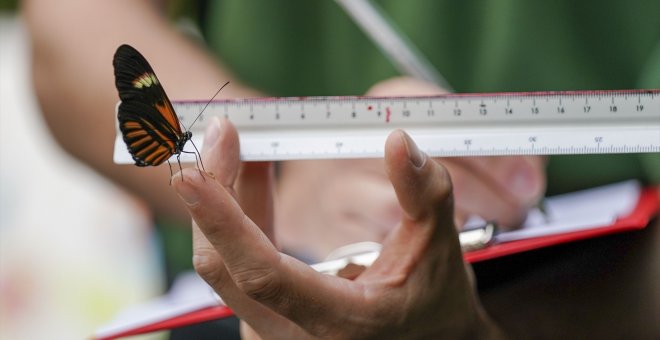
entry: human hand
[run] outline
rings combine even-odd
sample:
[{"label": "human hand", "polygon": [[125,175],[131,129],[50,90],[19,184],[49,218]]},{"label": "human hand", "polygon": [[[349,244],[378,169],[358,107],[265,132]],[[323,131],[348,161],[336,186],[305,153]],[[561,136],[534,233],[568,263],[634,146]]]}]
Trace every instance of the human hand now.
[{"label": "human hand", "polygon": [[[277,229],[282,230],[281,239],[285,246],[316,258],[322,258],[333,249],[346,244],[361,241],[371,241],[380,242],[401,217],[401,210],[385,173],[382,160],[325,160],[311,161],[283,162],[279,184],[279,209],[283,212],[277,219]],[[545,158],[537,156],[519,157],[508,156],[504,157],[460,157],[435,159],[448,169],[454,186],[456,225],[461,227],[469,215],[477,215],[487,220],[495,221],[504,229],[516,228],[523,221],[529,208],[536,204],[545,190]],[[433,85],[410,78],[396,78],[376,84],[367,94],[371,96],[390,96],[435,95],[445,92]]]},{"label": "human hand", "polygon": [[268,163],[239,163],[237,134],[230,122],[213,120],[207,133],[203,156],[206,168],[212,172],[212,176],[193,169],[184,169],[171,180],[194,220],[194,264],[197,271],[249,327],[243,327],[244,337],[257,336],[272,338],[307,338],[311,337],[348,338],[389,337],[395,338],[462,337],[494,337],[500,334],[482,311],[468,278],[454,226],[451,185],[447,171],[418,150],[413,141],[402,131],[393,131],[386,143],[385,165],[387,175],[392,184],[402,212],[400,221],[385,238],[381,254],[374,264],[352,280],[317,273],[306,264],[279,252],[273,241],[272,172]]},{"label": "human hand", "polygon": [[[455,207],[458,226],[462,226],[467,216],[471,214],[475,214],[487,220],[497,221],[500,226],[506,229],[514,228],[523,221],[529,208],[536,204],[545,191],[546,177],[545,172],[546,158],[539,156],[500,156],[496,157],[461,157],[439,158],[435,160],[444,165],[450,173],[454,190]],[[375,85],[369,90],[368,95],[373,96],[388,96],[395,95],[406,96],[435,95],[447,92],[431,84],[411,78],[403,77],[390,79]]]}]

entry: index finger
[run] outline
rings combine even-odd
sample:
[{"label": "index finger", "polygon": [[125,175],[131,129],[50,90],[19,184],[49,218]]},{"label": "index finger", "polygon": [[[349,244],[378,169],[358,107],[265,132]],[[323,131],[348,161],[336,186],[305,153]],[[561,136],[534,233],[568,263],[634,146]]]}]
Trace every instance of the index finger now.
[{"label": "index finger", "polygon": [[[176,190],[185,202],[193,218],[210,243],[221,256],[232,281],[243,293],[296,323],[313,334],[322,334],[329,327],[340,327],[345,311],[345,302],[360,296],[359,288],[350,281],[318,273],[307,265],[278,251],[256,224],[246,216],[235,199],[227,189],[217,182],[202,178],[203,174],[193,169],[185,169],[181,172],[182,180],[173,181]],[[213,288],[219,288],[222,297],[222,285],[220,284]]]},{"label": "index finger", "polygon": [[221,184],[227,187],[232,187],[238,175],[239,163],[239,148],[237,131],[229,121],[225,119],[221,120],[217,117],[213,117],[207,127],[204,136],[204,143],[202,149],[202,158],[205,166]]}]

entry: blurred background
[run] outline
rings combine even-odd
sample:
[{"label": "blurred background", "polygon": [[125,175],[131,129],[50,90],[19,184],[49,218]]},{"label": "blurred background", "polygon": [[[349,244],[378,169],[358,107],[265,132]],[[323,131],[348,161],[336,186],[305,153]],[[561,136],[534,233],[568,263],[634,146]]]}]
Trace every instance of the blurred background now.
[{"label": "blurred background", "polygon": [[[97,327],[107,323],[119,310],[161,294],[164,286],[154,234],[145,209],[129,196],[87,168],[80,165],[63,152],[51,137],[42,119],[32,90],[29,66],[29,46],[24,25],[13,1],[0,1],[0,291],[0,339],[76,339],[89,338]],[[163,338],[164,333],[140,337],[145,340]],[[72,133],[81,127],[71,126]]]},{"label": "blurred background", "polygon": [[[154,218],[141,203],[66,154],[51,136],[43,120],[32,89],[28,35],[15,1],[0,0],[0,339],[79,339],[88,337],[121,310],[162,294],[173,274],[190,267],[190,231],[172,224],[162,226],[159,239],[154,232]],[[566,0],[554,2],[492,1],[485,7],[481,2],[447,1],[419,1],[415,7],[404,1],[386,1],[408,32],[459,92],[657,88],[660,71],[657,20],[652,14],[657,12],[658,0],[623,2],[612,0],[602,4]],[[208,40],[210,50],[245,82],[272,96],[363,94],[375,82],[399,74],[377,48],[359,30],[333,1],[262,1],[204,2],[217,5],[202,11],[198,1],[154,1],[169,13],[191,11],[200,16],[193,22],[206,25],[200,37]],[[652,183],[660,183],[660,158],[656,155],[554,157],[548,168],[548,194],[571,191],[633,178],[643,178]],[[71,23],[54,46],[70,51],[80,47],[80,54],[66,54],[75,72],[95,48],[76,42],[69,32],[105,33],[61,15],[72,13],[59,2],[42,2],[64,10],[59,16],[44,10],[41,19],[52,19],[54,24]],[[211,85],[177,83],[185,95],[221,84],[205,76]],[[78,99],[75,85],[69,97],[59,95],[68,91],[53,91],[66,109],[69,105],[61,98]],[[199,33],[184,21],[176,22],[177,28],[192,36]],[[89,76],[80,81],[82,87],[89,80],[111,88],[110,84]],[[62,135],[92,130],[72,125]],[[81,79],[67,68],[62,79]],[[53,105],[45,108],[60,114],[68,112]],[[436,11],[447,14],[445,22],[436,20]],[[185,74],[190,70],[181,68],[170,75]],[[164,338],[163,332],[146,338]]]}]

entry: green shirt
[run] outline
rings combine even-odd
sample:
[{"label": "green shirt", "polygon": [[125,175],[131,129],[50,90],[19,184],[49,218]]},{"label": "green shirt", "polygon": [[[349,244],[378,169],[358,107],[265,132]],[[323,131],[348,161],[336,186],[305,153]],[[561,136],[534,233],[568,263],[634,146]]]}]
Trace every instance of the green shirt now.
[{"label": "green shirt", "polygon": [[[499,1],[375,0],[458,92],[486,92],[560,90],[660,88],[660,1],[577,1],[569,0],[535,1],[521,0]],[[218,57],[246,83],[274,96],[339,95],[363,94],[374,83],[398,74],[385,57],[333,0],[286,0],[211,1],[204,19],[207,42]],[[552,156],[548,170],[548,193],[562,192],[630,178],[660,183],[660,154],[648,155]]]}]

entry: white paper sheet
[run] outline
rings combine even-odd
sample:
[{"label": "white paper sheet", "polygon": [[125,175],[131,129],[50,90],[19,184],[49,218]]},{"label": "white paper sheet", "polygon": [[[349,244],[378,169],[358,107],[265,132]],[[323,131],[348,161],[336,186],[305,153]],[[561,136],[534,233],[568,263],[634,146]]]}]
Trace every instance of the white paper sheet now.
[{"label": "white paper sheet", "polygon": [[191,312],[222,304],[222,302],[209,286],[194,272],[191,272],[179,275],[167,294],[140,305],[134,306],[122,312],[118,315],[113,320],[103,327],[97,330],[94,338],[103,338],[122,333],[128,330],[140,328],[154,323],[162,321]]},{"label": "white paper sheet", "polygon": [[538,209],[533,209],[529,214],[521,229],[500,233],[495,236],[495,242],[508,242],[512,241],[588,229],[608,225],[614,222],[618,217],[629,214],[637,204],[641,190],[640,184],[633,180],[572,193],[547,198],[544,203],[546,215]]}]

